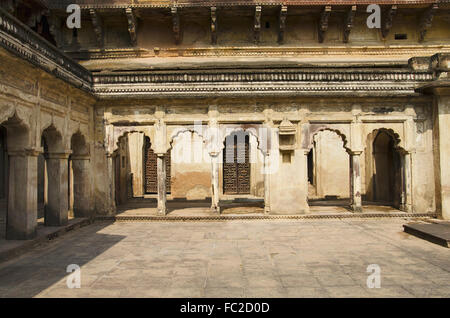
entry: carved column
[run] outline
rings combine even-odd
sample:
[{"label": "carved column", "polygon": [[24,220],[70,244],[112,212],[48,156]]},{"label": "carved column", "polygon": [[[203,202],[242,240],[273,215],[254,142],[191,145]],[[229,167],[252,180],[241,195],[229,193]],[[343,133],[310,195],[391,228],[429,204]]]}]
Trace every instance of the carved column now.
[{"label": "carved column", "polygon": [[59,226],[66,225],[68,221],[68,159],[71,152],[63,152],[61,153],[50,153],[47,160],[48,174],[48,204],[45,213],[45,225],[50,226]]},{"label": "carved column", "polygon": [[265,152],[267,153],[264,153],[264,213],[270,213],[271,209],[270,204],[270,165],[269,158],[270,160],[269,152]]},{"label": "carved column", "polygon": [[411,184],[412,186],[411,177],[411,152],[406,152],[401,156],[402,184],[402,200],[400,209],[405,212],[412,212],[412,189]]},{"label": "carved column", "polygon": [[212,191],[211,196],[211,208],[212,212],[215,212],[220,213],[219,196],[219,154],[215,153],[211,155],[211,187]]},{"label": "carved column", "polygon": [[157,206],[159,215],[167,215],[166,204],[166,166],[165,155],[161,154],[157,154],[157,178],[158,186],[157,184],[158,194],[158,201]]},{"label": "carved column", "polygon": [[116,197],[115,199],[116,189],[115,187],[116,183],[115,178],[116,178],[115,174],[115,170],[113,154],[112,154],[107,153],[107,181],[110,185],[107,185],[109,190],[109,196],[106,201],[107,207],[107,211],[109,215],[114,215],[116,211]]},{"label": "carved column", "polygon": [[350,153],[350,203],[351,209],[355,212],[362,212],[362,207],[361,184],[361,174],[360,159],[361,151],[354,151]]},{"label": "carved column", "polygon": [[8,151],[9,159],[9,178],[8,207],[6,237],[10,240],[25,240],[34,238],[36,234],[37,218],[37,160],[39,152],[32,150],[16,150],[12,151]]},{"label": "carved column", "polygon": [[91,188],[89,174],[90,158],[87,156],[72,156],[73,182],[73,207],[74,217],[90,217],[91,215],[90,200],[91,202],[90,191]]}]

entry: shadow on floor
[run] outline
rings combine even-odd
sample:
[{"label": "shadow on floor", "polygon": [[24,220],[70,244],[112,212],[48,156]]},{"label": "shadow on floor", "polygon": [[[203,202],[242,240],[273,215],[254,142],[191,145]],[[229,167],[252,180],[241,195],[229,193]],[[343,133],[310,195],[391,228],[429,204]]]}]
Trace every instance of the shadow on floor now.
[{"label": "shadow on floor", "polygon": [[[82,268],[82,266],[92,261],[125,238],[126,236],[97,233],[112,223],[108,222],[98,222],[79,229],[74,234],[89,228],[90,232],[94,226],[96,233],[92,236],[91,231],[85,240],[79,241],[79,235],[75,236],[68,234],[59,239],[55,239],[50,245],[45,243],[18,257],[0,264],[0,298],[11,297],[10,295],[21,298],[29,298],[37,295],[61,280],[66,278],[69,274],[66,270],[68,265],[75,264]],[[33,265],[30,265],[30,257],[33,258]],[[36,262],[36,253],[39,253],[39,258]]]}]

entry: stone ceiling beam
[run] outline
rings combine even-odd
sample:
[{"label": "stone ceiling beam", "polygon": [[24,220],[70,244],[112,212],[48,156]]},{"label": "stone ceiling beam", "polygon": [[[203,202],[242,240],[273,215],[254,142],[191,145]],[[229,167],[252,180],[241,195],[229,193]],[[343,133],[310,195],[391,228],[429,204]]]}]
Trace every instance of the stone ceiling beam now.
[{"label": "stone ceiling beam", "polygon": [[212,45],[217,44],[217,9],[214,5],[214,7],[211,7],[211,43],[214,44]]},{"label": "stone ceiling beam", "polygon": [[125,10],[127,18],[128,24],[128,29],[132,46],[136,46],[137,44],[137,28],[138,26],[136,17],[134,12],[132,8],[130,7]]},{"label": "stone ceiling beam", "polygon": [[104,37],[103,24],[100,16],[96,10],[94,9],[90,9],[89,12],[93,26],[96,36],[97,44],[101,47],[103,47],[104,41],[103,43]]},{"label": "stone ceiling beam", "polygon": [[358,6],[354,5],[347,11],[346,17],[344,23],[344,30],[343,41],[344,43],[348,43],[349,41],[349,37],[352,27],[353,29],[354,18],[356,13],[357,7]]},{"label": "stone ceiling beam", "polygon": [[288,6],[282,5],[280,9],[279,18],[279,25],[278,38],[278,42],[279,44],[283,44],[284,42],[284,35],[286,26],[286,22]]},{"label": "stone ceiling beam", "polygon": [[438,9],[439,9],[438,4],[433,4],[433,5],[426,9],[421,18],[419,26],[419,40],[421,43],[424,39],[428,29],[431,28],[432,24],[433,18]]},{"label": "stone ceiling beam", "polygon": [[180,44],[181,40],[181,32],[180,19],[179,12],[177,7],[172,7],[171,9],[172,19],[173,31],[175,42],[176,45]]},{"label": "stone ceiling beam", "polygon": [[390,29],[392,28],[393,22],[394,19],[397,13],[397,5],[391,5],[384,14],[381,29],[381,31],[383,39],[385,39],[389,33]]},{"label": "stone ceiling beam", "polygon": [[262,8],[261,6],[257,6],[255,7],[254,24],[254,40],[255,44],[259,43],[260,41],[261,22],[261,16]]},{"label": "stone ceiling beam", "polygon": [[325,36],[325,34],[328,29],[328,21],[332,10],[331,6],[325,6],[322,11],[321,13],[318,32],[318,37],[319,43],[323,43]]}]

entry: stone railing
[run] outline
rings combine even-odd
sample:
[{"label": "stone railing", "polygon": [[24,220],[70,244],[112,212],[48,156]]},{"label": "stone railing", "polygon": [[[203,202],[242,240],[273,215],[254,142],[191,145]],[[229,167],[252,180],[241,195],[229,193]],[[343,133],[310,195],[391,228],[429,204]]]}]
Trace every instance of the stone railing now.
[{"label": "stone railing", "polygon": [[40,68],[82,89],[90,91],[92,87],[92,74],[78,63],[63,53],[54,46],[17,19],[0,7],[0,46]]}]

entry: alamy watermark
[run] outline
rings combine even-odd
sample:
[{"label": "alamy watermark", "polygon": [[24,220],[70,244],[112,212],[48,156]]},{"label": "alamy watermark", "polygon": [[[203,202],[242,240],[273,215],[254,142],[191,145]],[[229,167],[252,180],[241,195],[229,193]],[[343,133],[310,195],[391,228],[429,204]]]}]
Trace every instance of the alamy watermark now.
[{"label": "alamy watermark", "polygon": [[81,270],[78,264],[71,264],[67,266],[66,273],[70,273],[67,278],[66,283],[66,284],[69,289],[80,288],[81,288]]},{"label": "alamy watermark", "polygon": [[376,288],[381,288],[381,269],[379,265],[377,264],[371,264],[367,266],[367,273],[371,273],[370,274],[367,278],[366,283],[367,287],[371,289]]},{"label": "alamy watermark", "polygon": [[[81,29],[81,7],[76,4],[71,4],[67,6],[66,11],[69,15],[66,20],[66,24],[69,29],[75,29],[73,28]],[[368,28],[372,29],[375,28],[381,28],[381,9],[380,5],[376,4],[369,4],[366,9],[366,12],[371,14],[367,18],[366,23]]]}]

